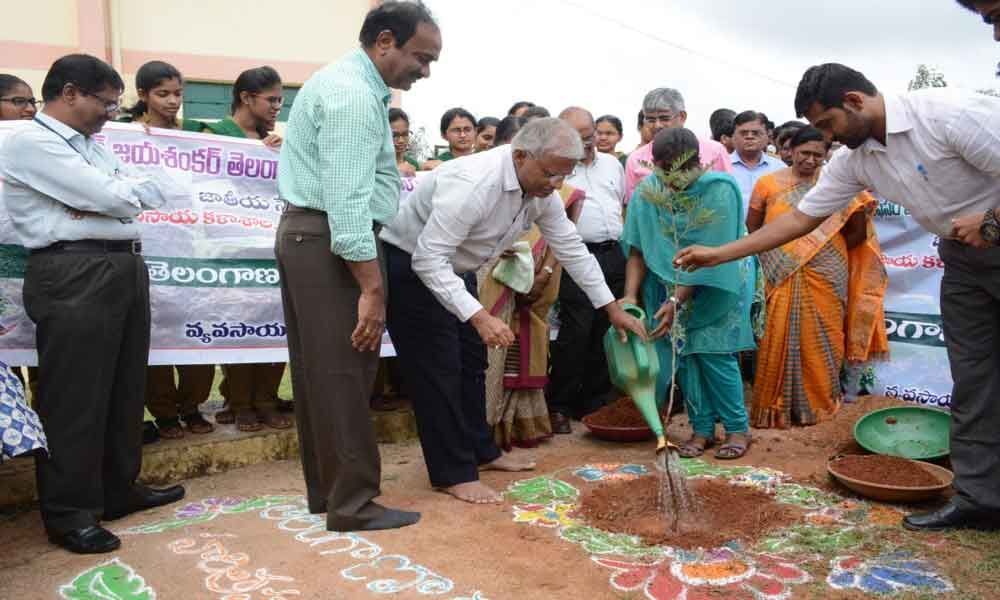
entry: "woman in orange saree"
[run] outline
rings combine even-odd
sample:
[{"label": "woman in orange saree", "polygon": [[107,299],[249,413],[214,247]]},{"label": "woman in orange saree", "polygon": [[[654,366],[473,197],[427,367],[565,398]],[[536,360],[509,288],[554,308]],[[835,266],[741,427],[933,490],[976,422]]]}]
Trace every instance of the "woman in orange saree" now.
[{"label": "woman in orange saree", "polygon": [[[535,284],[528,294],[518,294],[492,277],[495,262],[488,264],[478,271],[480,302],[491,314],[507,323],[515,335],[515,343],[507,348],[488,348],[488,367],[486,373],[487,420],[492,427],[497,445],[508,452],[513,446],[532,447],[553,435],[543,389],[548,381],[549,324],[547,315],[558,296],[561,269],[535,225],[521,240],[530,244],[534,261]],[[558,191],[571,220],[575,221],[582,207],[583,191],[565,185]]]},{"label": "woman in orange saree", "polygon": [[[884,324],[883,301],[888,282],[872,217],[876,201],[869,193],[861,193],[846,209],[834,214],[810,234],[758,256],[765,277],[766,327],[759,347],[750,418],[754,428],[786,428],[792,425],[812,425],[836,413],[842,402],[840,375],[845,360],[853,363],[888,357],[888,343]],[[746,224],[750,233],[794,208],[816,182],[828,146],[819,130],[806,126],[792,138],[793,166],[758,179],[751,200]]]}]

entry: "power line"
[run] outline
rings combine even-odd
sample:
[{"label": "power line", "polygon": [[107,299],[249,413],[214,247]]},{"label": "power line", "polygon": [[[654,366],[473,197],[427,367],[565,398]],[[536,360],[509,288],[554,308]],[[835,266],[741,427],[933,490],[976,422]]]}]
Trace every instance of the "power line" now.
[{"label": "power line", "polygon": [[798,85],[778,79],[762,72],[722,57],[711,55],[678,43],[671,41],[630,25],[618,19],[595,11],[570,0],[558,0],[559,2],[577,9],[594,17],[614,24],[624,29],[656,42],[660,43],[691,55],[726,65],[770,82],[783,86],[795,89]]}]

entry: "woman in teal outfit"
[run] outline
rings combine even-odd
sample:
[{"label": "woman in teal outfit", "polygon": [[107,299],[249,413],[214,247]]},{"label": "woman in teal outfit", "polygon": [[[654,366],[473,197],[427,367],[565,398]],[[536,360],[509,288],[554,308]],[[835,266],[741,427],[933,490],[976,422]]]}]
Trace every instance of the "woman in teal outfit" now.
[{"label": "woman in teal outfit", "polygon": [[[714,444],[715,421],[721,421],[726,430],[726,438],[715,457],[729,460],[745,455],[751,440],[737,353],[755,348],[750,312],[753,296],[752,262],[741,261],[693,272],[674,270],[673,257],[681,248],[695,244],[718,247],[746,234],[741,217],[741,193],[733,178],[727,174],[700,170],[697,137],[684,128],[661,130],[652,144],[656,171],[640,183],[632,196],[621,241],[628,256],[624,302],[636,304],[639,299],[645,307],[661,367],[656,396],[662,404],[669,391],[676,342],[676,374],[684,394],[693,435],[681,448],[681,456],[697,457]],[[684,163],[671,169],[680,158]]]}]

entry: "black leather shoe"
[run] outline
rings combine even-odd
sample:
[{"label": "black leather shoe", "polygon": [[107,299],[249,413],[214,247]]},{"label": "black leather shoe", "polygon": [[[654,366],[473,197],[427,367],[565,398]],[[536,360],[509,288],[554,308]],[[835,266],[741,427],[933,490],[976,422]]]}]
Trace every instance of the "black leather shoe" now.
[{"label": "black leather shoe", "polygon": [[1000,518],[987,512],[965,507],[952,500],[936,511],[909,515],[903,518],[903,528],[914,531],[938,531],[952,529],[964,529],[993,530],[1000,529]]},{"label": "black leather shoe", "polygon": [[71,552],[79,554],[96,554],[112,552],[120,548],[121,542],[119,538],[103,527],[94,525],[69,531],[60,535],[50,535],[49,538],[51,542]]},{"label": "black leather shoe", "polygon": [[159,490],[136,484],[123,506],[107,509],[103,516],[103,520],[116,520],[136,512],[161,506],[181,500],[185,494],[185,490],[182,486],[177,485]]},{"label": "black leather shoe", "polygon": [[572,430],[569,418],[564,414],[557,412],[550,413],[550,422],[553,433],[558,434],[568,434],[572,433]]}]

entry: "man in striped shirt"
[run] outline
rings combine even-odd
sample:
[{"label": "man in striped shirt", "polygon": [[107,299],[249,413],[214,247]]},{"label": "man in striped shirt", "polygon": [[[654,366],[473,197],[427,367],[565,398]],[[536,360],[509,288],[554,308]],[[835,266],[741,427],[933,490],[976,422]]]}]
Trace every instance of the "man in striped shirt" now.
[{"label": "man in striped shirt", "polygon": [[302,464],[306,482],[308,506],[312,513],[327,513],[327,528],[334,531],[371,530],[403,527],[417,522],[420,514],[390,509],[373,502],[380,493],[380,457],[369,417],[369,398],[376,372],[385,319],[386,294],[377,231],[397,213],[400,183],[388,119],[390,87],[407,90],[416,80],[430,76],[430,63],[437,60],[441,47],[441,34],[430,13],[420,2],[385,1],[367,14],[360,35],[361,47],[313,75],[302,88],[291,112],[279,162],[278,191],[287,204],[277,232],[276,247],[286,324]]}]

